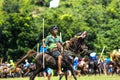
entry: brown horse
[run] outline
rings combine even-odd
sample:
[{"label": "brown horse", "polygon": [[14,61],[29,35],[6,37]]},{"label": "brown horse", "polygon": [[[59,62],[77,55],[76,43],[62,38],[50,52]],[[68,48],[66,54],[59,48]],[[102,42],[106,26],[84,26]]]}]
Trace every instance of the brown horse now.
[{"label": "brown horse", "polygon": [[86,56],[88,52],[88,48],[85,43],[84,40],[86,39],[81,37],[82,33],[80,34],[76,34],[78,35],[72,38],[69,38],[71,39],[65,42],[65,48],[64,46],[65,50],[69,51],[72,55],[77,55],[75,56],[80,55],[83,57]]},{"label": "brown horse", "polygon": [[110,52],[110,57],[111,57],[113,61],[115,61],[119,62],[120,60],[120,52],[114,51],[111,53]]},{"label": "brown horse", "polygon": [[[58,69],[57,64],[57,59],[56,59],[50,55],[53,54],[49,52],[45,54],[43,52],[42,54],[34,51],[35,50],[32,50],[28,51],[28,52],[17,64],[17,66],[24,60],[30,56],[35,56],[34,60],[35,59],[36,68],[33,72],[30,77],[30,80],[34,80],[35,76],[40,72],[44,71],[47,67],[49,67],[53,69]],[[79,54],[81,50],[82,51],[83,51],[81,47],[81,42],[80,44],[81,37],[76,38],[76,36],[73,40],[73,42],[69,41],[71,42],[67,48],[66,49],[68,50],[64,50],[64,51],[62,55],[63,56],[62,63],[62,67],[64,70],[62,71],[65,71],[70,70],[75,80],[77,80],[74,69],[73,68],[73,61],[71,57],[73,57],[69,54],[76,55],[74,54]],[[44,68],[43,65],[43,54],[44,56]],[[60,76],[59,80],[61,80],[62,76]],[[81,36],[80,34],[79,36]],[[67,78],[65,79],[67,80]]]},{"label": "brown horse", "polygon": [[3,77],[7,77],[8,75],[12,77],[15,77],[15,74],[18,74],[20,78],[21,76],[22,78],[22,72],[21,68],[17,67],[15,68],[11,68],[7,66],[2,66],[1,68],[0,66],[0,71],[1,75],[0,75],[3,79]]},{"label": "brown horse", "polygon": [[[15,67],[15,68],[9,68],[9,70],[8,73],[9,75],[12,75],[14,78],[16,73],[19,77],[22,77],[22,69],[18,67]],[[13,75],[12,75],[13,74]]]},{"label": "brown horse", "polygon": [[[34,50],[30,50],[29,52],[28,50],[28,54],[36,54],[35,58],[36,68],[33,72],[30,77],[30,80],[34,80],[35,76],[40,72],[44,71],[47,67],[49,67],[53,69],[57,69],[57,60],[55,58],[48,54],[44,54],[45,67],[43,69],[43,60],[42,62],[43,58],[43,54],[35,52]],[[62,68],[66,69],[67,71],[68,69],[71,70],[72,73],[75,79],[76,80],[78,79],[76,78],[72,64],[72,60],[68,57],[70,56],[66,56],[66,54],[64,54],[62,55],[64,59],[62,61]],[[17,64],[18,65],[20,62],[17,63]],[[28,55],[27,57],[29,57]]]},{"label": "brown horse", "polygon": [[120,52],[114,51],[111,53],[110,52],[110,56],[112,60],[113,63],[114,61],[115,66],[114,67],[114,71],[120,75]]},{"label": "brown horse", "polygon": [[7,77],[8,69],[8,67],[6,66],[0,66],[0,78],[3,78]]}]

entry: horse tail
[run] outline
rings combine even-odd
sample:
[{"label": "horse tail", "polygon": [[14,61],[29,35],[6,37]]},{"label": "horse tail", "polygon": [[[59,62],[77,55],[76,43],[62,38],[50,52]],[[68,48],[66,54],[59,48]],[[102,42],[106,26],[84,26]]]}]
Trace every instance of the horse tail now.
[{"label": "horse tail", "polygon": [[20,63],[29,57],[33,56],[37,54],[37,52],[33,50],[29,50],[26,55],[21,58],[16,64],[17,67],[19,64],[22,64]]}]

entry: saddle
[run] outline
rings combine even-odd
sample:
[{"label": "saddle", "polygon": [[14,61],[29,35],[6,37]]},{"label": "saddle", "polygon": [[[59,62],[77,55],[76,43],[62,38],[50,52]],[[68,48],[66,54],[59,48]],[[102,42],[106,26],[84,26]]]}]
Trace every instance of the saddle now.
[{"label": "saddle", "polygon": [[53,57],[53,59],[54,57],[56,61],[57,60],[59,59],[53,56],[53,52],[59,50],[55,48],[55,49],[50,50],[45,53]]}]

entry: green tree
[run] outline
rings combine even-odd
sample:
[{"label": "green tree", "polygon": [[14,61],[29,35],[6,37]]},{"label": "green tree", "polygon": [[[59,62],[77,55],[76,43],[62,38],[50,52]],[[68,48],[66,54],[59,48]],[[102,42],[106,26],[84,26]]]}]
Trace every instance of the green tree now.
[{"label": "green tree", "polygon": [[[36,26],[35,26],[33,22],[33,18],[30,16],[29,16],[22,14],[14,13],[16,14],[10,14],[10,16],[6,19],[4,23],[1,24],[0,28],[2,31],[0,37],[1,35],[1,48],[4,50],[2,50],[3,52],[2,53],[4,56],[5,57],[9,55],[10,57],[8,58],[13,59],[18,59],[18,57],[25,54],[28,50],[29,49],[35,48],[33,47],[36,45],[38,37],[38,30]],[[20,55],[18,56],[15,55]]]},{"label": "green tree", "polygon": [[17,12],[18,14],[19,10],[19,5],[17,0],[4,0],[3,5],[3,10],[7,12],[8,13],[12,13]]}]

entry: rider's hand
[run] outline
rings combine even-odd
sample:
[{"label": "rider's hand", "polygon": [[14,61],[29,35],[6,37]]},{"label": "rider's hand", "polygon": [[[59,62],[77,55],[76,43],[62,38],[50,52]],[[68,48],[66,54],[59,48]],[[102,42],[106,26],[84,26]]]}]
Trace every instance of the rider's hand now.
[{"label": "rider's hand", "polygon": [[45,42],[45,39],[42,39],[42,42]]},{"label": "rider's hand", "polygon": [[44,44],[42,44],[42,47],[45,48],[47,46]]}]

